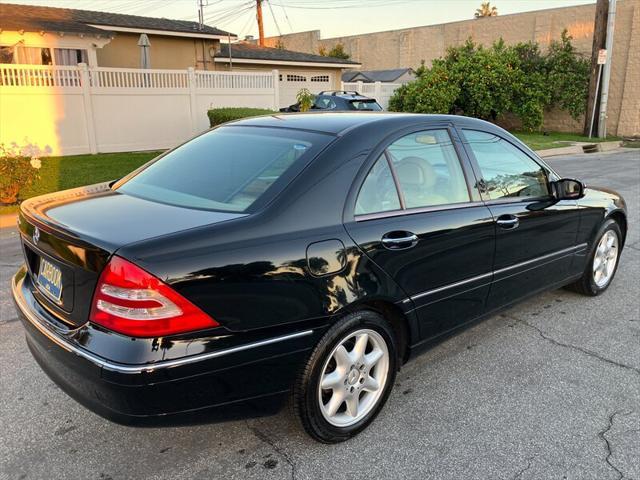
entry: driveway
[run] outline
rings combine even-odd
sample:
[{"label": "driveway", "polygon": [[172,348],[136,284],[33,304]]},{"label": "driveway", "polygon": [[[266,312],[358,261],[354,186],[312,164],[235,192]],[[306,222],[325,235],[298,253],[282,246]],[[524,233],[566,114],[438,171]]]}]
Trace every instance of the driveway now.
[{"label": "driveway", "polygon": [[396,388],[378,419],[367,431],[345,444],[326,446],[307,439],[288,410],[271,417],[189,427],[139,429],[114,425],[85,410],[59,390],[38,367],[26,348],[22,330],[9,299],[8,280],[21,261],[16,232],[0,230],[0,479],[66,479],[301,478],[566,479],[640,479],[640,231],[639,226],[640,150],[625,149],[610,153],[551,158],[550,162],[561,174],[616,189],[626,197],[630,211],[630,230],[617,278],[607,293],[595,299],[560,290],[546,293],[460,333],[404,367],[398,376]]}]

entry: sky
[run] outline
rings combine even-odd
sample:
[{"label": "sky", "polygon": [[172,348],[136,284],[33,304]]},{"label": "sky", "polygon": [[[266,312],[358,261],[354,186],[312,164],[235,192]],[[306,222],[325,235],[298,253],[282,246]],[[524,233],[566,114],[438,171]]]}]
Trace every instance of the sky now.
[{"label": "sky", "polygon": [[[263,0],[263,15],[266,36],[320,29],[322,38],[437,24],[473,18],[474,10],[480,6],[481,0]],[[0,0],[4,2],[82,9],[189,20],[197,20],[198,0]],[[202,0],[205,4],[205,23],[236,34],[242,39],[246,35],[258,36],[255,15],[255,0]],[[592,3],[596,0],[493,0],[490,5],[496,6],[500,15],[529,11]]]}]

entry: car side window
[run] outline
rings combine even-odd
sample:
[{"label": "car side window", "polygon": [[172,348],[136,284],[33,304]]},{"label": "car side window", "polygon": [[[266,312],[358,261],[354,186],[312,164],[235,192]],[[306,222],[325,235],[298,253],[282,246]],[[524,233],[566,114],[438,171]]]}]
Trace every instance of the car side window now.
[{"label": "car side window", "polygon": [[315,99],[314,106],[317,109],[335,109],[336,107],[335,103],[332,99],[324,97],[320,97]]},{"label": "car side window", "polygon": [[446,129],[435,129],[412,133],[401,138],[392,143],[387,149],[397,177],[406,208],[415,208],[469,202],[470,197],[462,167],[448,132]]},{"label": "car side window", "polygon": [[467,143],[475,157],[486,185],[485,190],[491,200],[510,198],[545,197],[549,195],[549,190],[547,174],[541,166],[523,152],[505,140],[493,134],[479,131],[463,129],[463,133]]},{"label": "car side window", "polygon": [[360,215],[389,211],[394,210],[399,210],[401,206],[391,171],[385,155],[383,153],[369,172],[360,190],[356,203],[355,214]]}]

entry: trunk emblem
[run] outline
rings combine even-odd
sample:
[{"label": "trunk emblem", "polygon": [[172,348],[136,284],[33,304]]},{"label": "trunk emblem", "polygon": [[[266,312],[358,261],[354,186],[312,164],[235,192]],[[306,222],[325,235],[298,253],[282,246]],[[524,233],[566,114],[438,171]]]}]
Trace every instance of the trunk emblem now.
[{"label": "trunk emblem", "polygon": [[40,232],[38,227],[36,226],[34,229],[34,231],[32,237],[34,243],[36,246],[38,242],[40,237]]}]

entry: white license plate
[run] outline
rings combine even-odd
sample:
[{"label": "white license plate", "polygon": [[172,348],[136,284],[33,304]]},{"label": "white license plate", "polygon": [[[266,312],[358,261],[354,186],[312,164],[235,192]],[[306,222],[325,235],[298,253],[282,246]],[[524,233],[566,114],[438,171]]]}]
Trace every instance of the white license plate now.
[{"label": "white license plate", "polygon": [[52,263],[40,257],[39,271],[37,281],[40,289],[57,302],[60,302],[62,291],[62,273],[60,268]]}]

